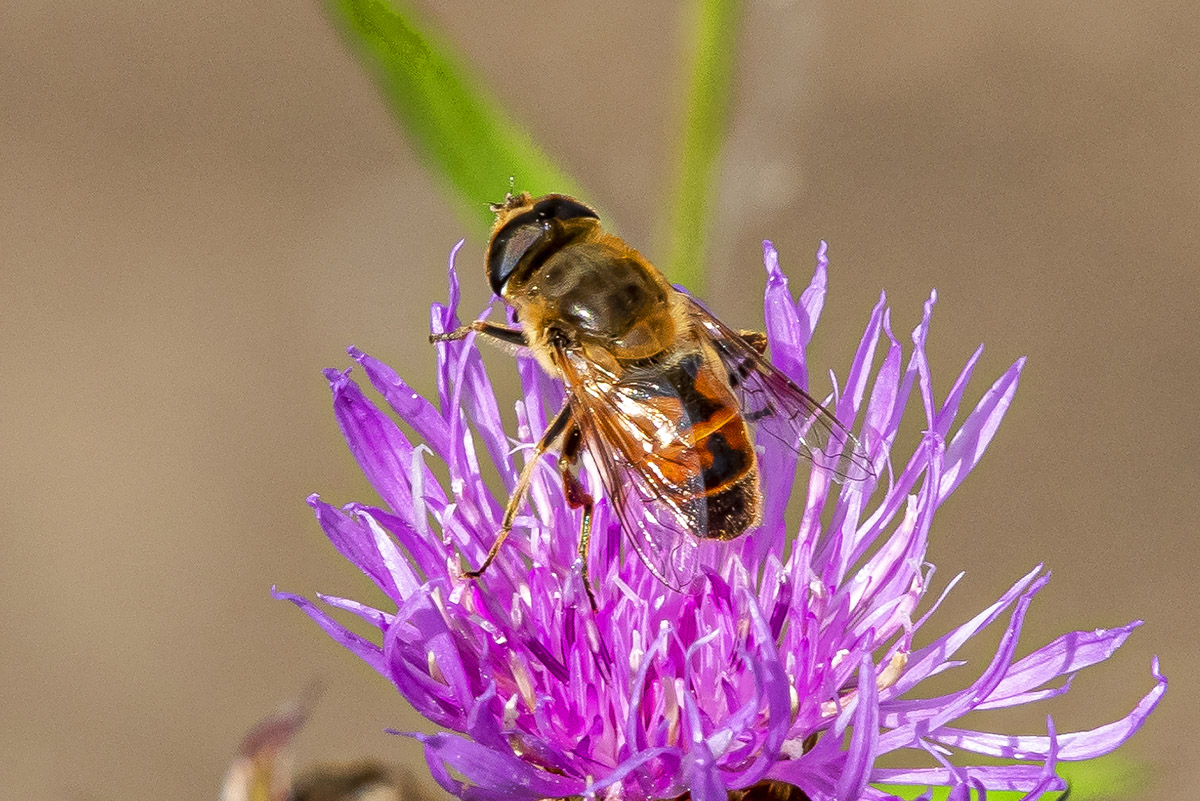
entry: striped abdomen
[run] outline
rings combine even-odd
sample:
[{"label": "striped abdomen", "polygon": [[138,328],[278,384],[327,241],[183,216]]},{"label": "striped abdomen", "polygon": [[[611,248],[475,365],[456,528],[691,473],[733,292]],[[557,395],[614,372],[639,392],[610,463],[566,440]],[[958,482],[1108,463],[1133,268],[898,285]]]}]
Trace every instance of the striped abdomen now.
[{"label": "striped abdomen", "polygon": [[672,423],[672,437],[652,454],[647,454],[647,463],[683,496],[679,500],[689,505],[696,520],[703,520],[695,531],[698,536],[725,540],[737,537],[759,522],[760,503],[758,471],[752,439],[732,391],[723,365],[709,346],[701,345],[682,354],[675,353],[669,363],[657,367],[650,391],[640,401],[654,408]]}]

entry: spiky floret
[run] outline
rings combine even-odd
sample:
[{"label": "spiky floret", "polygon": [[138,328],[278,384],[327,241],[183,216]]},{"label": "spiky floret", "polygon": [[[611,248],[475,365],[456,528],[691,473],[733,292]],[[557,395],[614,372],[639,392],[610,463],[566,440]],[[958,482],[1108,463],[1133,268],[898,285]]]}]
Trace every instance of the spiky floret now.
[{"label": "spiky floret", "polygon": [[[481,478],[478,442],[511,492],[518,472],[487,373],[471,338],[438,349],[438,405],[417,394],[389,366],[353,348],[350,354],[392,411],[424,441],[418,445],[342,371],[327,371],[340,428],[384,505],[351,504],[339,510],[314,495],[308,500],[331,542],[387,595],[386,610],[323,594],[324,606],[283,592],[334,638],[387,678],[419,713],[452,733],[418,734],[437,782],[463,799],[513,801],[569,797],[669,799],[686,792],[699,801],[714,801],[767,778],[788,782],[816,801],[889,798],[872,782],[951,786],[959,798],[972,789],[1061,790],[1055,762],[1091,758],[1114,749],[1138,729],[1165,692],[1166,681],[1153,664],[1154,685],[1131,712],[1105,727],[1067,734],[1003,735],[952,726],[966,712],[1033,703],[1066,692],[1073,673],[1109,657],[1140,622],[1108,630],[1071,632],[1019,659],[1014,657],[1027,609],[1049,578],[1038,565],[979,615],[933,639],[924,636],[926,622],[950,589],[917,614],[934,575],[924,556],[934,513],[980,460],[1015,394],[1023,359],[1006,369],[959,424],[960,404],[982,350],[976,350],[940,404],[933,397],[925,348],[936,293],[927,302],[906,359],[881,295],[832,404],[838,419],[852,425],[875,467],[875,477],[840,485],[769,438],[759,444],[764,501],[761,527],[733,542],[705,543],[707,570],[691,594],[678,593],[661,585],[637,557],[622,554],[620,528],[606,500],[596,506],[590,567],[600,610],[592,614],[582,590],[576,555],[577,511],[568,507],[551,460],[534,477],[529,510],[492,568],[476,582],[462,580],[460,563],[479,564],[496,531],[503,505]],[[765,243],[767,328],[775,364],[803,387],[809,386],[806,353],[827,290],[824,242],[809,286],[794,300],[771,243]],[[519,442],[528,447],[564,400],[563,390],[529,359],[518,360],[525,397],[516,403]],[[992,661],[957,693],[922,698],[921,683],[934,674],[964,667],[954,658],[966,641],[998,620],[1003,630]],[[451,255],[449,304],[432,307],[433,333],[457,329],[458,284]],[[894,452],[900,421],[913,404],[925,433],[907,457]],[[952,750],[1022,760],[1018,765],[957,766],[946,758]],[[379,631],[372,640],[336,622],[325,607],[357,615]],[[908,750],[929,768],[876,768],[879,755]],[[804,510],[796,523],[783,514],[794,487],[805,487]],[[429,461],[444,461],[450,482],[438,481]]]}]

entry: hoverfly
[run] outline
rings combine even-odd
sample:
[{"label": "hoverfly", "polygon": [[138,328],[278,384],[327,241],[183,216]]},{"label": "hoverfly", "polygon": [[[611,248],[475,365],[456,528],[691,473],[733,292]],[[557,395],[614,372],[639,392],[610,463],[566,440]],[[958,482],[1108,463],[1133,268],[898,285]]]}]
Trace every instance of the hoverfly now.
[{"label": "hoverfly", "polygon": [[481,321],[430,338],[431,343],[461,339],[474,332],[508,346],[527,349],[548,373],[564,381],[568,400],[540,438],[506,506],[500,530],[482,565],[464,575],[477,579],[494,560],[523,503],[538,459],[549,449],[559,450],[559,469],[568,504],[583,511],[579,547],[584,585],[594,610],[597,606],[588,580],[587,551],[594,502],[579,478],[579,457],[585,449],[597,469],[605,493],[631,543],[650,570],[665,584],[680,590],[697,572],[700,539],[732,540],[760,522],[761,498],[752,424],[833,473],[835,480],[858,480],[873,472],[860,444],[834,416],[767,361],[765,334],[731,329],[690,296],[675,289],[652,264],[620,238],[602,229],[597,212],[571,197],[554,194],[536,198],[524,192],[491,207],[496,216],[487,253],[486,274],[493,291],[513,308],[518,329]]}]

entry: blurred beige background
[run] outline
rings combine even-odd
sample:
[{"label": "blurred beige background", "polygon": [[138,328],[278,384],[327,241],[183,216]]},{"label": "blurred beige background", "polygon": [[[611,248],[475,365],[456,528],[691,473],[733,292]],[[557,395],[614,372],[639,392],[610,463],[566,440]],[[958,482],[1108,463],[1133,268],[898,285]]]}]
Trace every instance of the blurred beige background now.
[{"label": "blurred beige background", "polygon": [[[433,353],[424,340],[429,302],[444,298],[446,252],[470,230],[438,191],[315,3],[107,2],[69,5],[7,0],[0,14],[0,433],[3,556],[0,573],[0,797],[30,799],[212,799],[237,740],[261,716],[317,678],[327,690],[299,744],[301,762],[375,755],[399,762],[419,759],[418,749],[382,729],[422,727],[392,690],[268,589],[368,595],[365,579],[328,547],[302,499],[315,490],[337,503],[371,496],[340,441],[319,368],[349,363],[343,348],[353,343],[399,366],[420,389],[433,389]],[[889,290],[897,331],[906,337],[931,286],[941,292],[930,342],[936,390],[942,394],[977,342],[988,343],[970,401],[1018,355],[1030,358],[1014,407],[980,468],[942,511],[931,536],[939,580],[969,572],[927,632],[940,631],[972,615],[1036,561],[1046,560],[1055,578],[1032,608],[1025,650],[1068,630],[1148,620],[1112,662],[1080,676],[1070,697],[1051,706],[1059,731],[1091,727],[1123,714],[1150,685],[1149,659],[1158,652],[1173,684],[1160,709],[1127,752],[1154,765],[1158,784],[1143,797],[1200,798],[1197,701],[1197,330],[1200,173],[1200,5],[1187,2],[1047,2],[890,4],[747,2],[707,293],[717,311],[739,326],[761,321],[759,239],[773,237],[796,288],[808,279],[818,239],[830,241],[831,291],[812,358],[843,371],[878,290]],[[674,152],[683,5],[631,2],[424,2],[422,8],[471,58],[494,91],[653,259]],[[486,303],[478,236],[465,246],[466,311]],[[1042,709],[996,718],[1012,729],[1045,729]],[[503,355],[492,362],[509,401],[516,389]]]}]

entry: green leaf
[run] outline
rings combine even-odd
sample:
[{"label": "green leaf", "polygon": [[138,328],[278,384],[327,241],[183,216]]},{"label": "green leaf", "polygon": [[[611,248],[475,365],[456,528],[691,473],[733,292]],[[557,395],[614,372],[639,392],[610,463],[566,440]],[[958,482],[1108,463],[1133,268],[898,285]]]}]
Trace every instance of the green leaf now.
[{"label": "green leaf", "polygon": [[446,42],[421,25],[414,10],[401,0],[334,0],[331,12],[356,50],[373,71],[389,105],[424,161],[470,216],[486,232],[494,218],[487,204],[502,200],[510,188],[510,176],[517,191],[529,191],[536,195],[551,192],[578,194],[575,183],[553,165],[522,128],[512,121]]},{"label": "green leaf", "polygon": [[[1136,797],[1145,786],[1149,778],[1148,771],[1142,766],[1118,755],[1110,755],[1082,762],[1064,762],[1057,765],[1059,775],[1067,782],[1069,789],[1066,801],[1112,801]],[[879,784],[875,787],[904,799],[915,799],[925,791],[924,787]],[[1026,795],[1021,792],[996,791],[987,793],[988,801],[1016,801]],[[932,801],[945,801],[949,794],[946,788],[935,788],[932,795]],[[1063,793],[1058,791],[1044,794],[1039,801],[1058,801],[1063,798]]]},{"label": "green leaf", "polygon": [[1093,799],[1115,799],[1140,797],[1150,778],[1147,767],[1123,756],[1114,754],[1082,762],[1062,763],[1058,765],[1060,775],[1068,782],[1071,792],[1069,801],[1089,801]]},{"label": "green leaf", "polygon": [[681,160],[676,177],[667,232],[665,271],[672,280],[686,285],[697,294],[702,294],[706,269],[707,239],[720,153],[727,125],[731,82],[737,36],[739,4],[734,0],[696,0],[689,48],[689,79],[683,123]]}]

